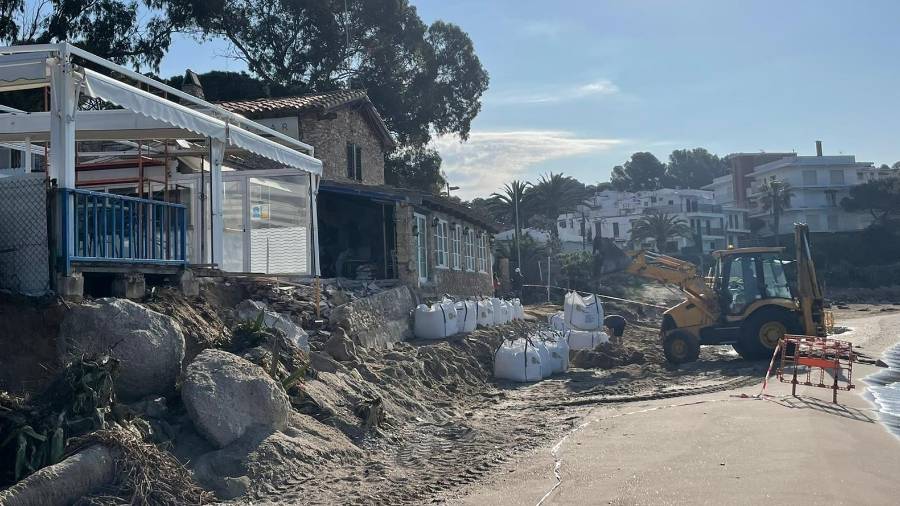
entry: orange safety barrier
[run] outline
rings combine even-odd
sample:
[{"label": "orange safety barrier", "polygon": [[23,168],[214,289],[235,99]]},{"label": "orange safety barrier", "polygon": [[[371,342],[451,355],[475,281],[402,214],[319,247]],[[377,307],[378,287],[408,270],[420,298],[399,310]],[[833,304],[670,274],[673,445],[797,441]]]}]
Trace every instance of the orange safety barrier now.
[{"label": "orange safety barrier", "polygon": [[[792,395],[796,396],[796,388],[798,384],[823,388],[833,389],[833,402],[837,403],[837,390],[850,390],[854,388],[852,381],[852,366],[854,355],[851,342],[819,337],[796,335],[785,335],[779,343],[780,359],[777,375],[782,383],[792,383]],[[827,375],[832,378],[826,383]]]}]

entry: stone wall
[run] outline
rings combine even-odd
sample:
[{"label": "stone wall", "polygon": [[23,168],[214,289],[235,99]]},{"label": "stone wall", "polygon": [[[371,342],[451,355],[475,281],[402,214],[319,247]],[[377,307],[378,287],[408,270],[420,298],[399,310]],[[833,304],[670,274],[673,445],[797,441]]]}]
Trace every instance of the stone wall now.
[{"label": "stone wall", "polygon": [[332,312],[330,318],[332,325],[343,328],[357,344],[368,347],[390,347],[394,343],[410,338],[410,315],[415,306],[415,299],[408,286],[401,286],[336,307]]},{"label": "stone wall", "polygon": [[[325,179],[342,182],[354,182],[372,185],[384,185],[384,150],[380,138],[358,110],[352,107],[344,107],[322,118],[315,115],[300,116],[300,135],[302,141],[313,146],[315,150],[315,157],[323,161],[323,174]],[[362,149],[362,181],[347,178],[347,142],[359,145]]]},{"label": "stone wall", "polygon": [[[464,255],[461,254],[461,265],[460,269],[436,267],[436,252],[434,236],[435,230],[431,225],[434,218],[445,220],[449,224],[456,223],[474,229],[478,235],[484,230],[460,218],[432,210],[416,208],[400,203],[396,209],[397,223],[397,249],[398,275],[400,280],[415,291],[420,297],[437,297],[444,294],[463,297],[494,294],[490,258],[487,263],[488,272],[474,272],[465,270]],[[426,215],[427,229],[428,273],[427,281],[420,280],[416,259],[413,213]],[[448,236],[448,251],[452,249]]]}]

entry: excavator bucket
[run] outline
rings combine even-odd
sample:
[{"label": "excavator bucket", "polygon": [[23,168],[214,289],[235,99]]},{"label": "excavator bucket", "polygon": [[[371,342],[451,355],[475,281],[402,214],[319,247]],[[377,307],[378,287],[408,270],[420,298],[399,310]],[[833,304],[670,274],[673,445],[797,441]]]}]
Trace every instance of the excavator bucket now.
[{"label": "excavator bucket", "polygon": [[611,239],[603,238],[599,238],[594,241],[593,248],[594,265],[593,270],[595,275],[608,274],[623,271],[631,264],[631,258],[614,243]]}]

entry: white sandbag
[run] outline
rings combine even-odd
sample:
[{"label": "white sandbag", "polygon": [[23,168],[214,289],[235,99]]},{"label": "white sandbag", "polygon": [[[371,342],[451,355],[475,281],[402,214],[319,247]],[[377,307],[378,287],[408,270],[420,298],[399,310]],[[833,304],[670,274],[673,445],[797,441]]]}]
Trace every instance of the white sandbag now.
[{"label": "white sandbag", "polygon": [[609,337],[605,332],[597,331],[569,330],[567,334],[567,342],[570,350],[592,350],[599,344],[609,341]]},{"label": "white sandbag", "polygon": [[601,329],[604,316],[602,306],[598,298],[594,295],[583,297],[575,291],[566,293],[564,304],[564,316],[565,322],[568,328],[582,330],[597,330]]},{"label": "white sandbag", "polygon": [[546,343],[542,340],[540,335],[538,334],[529,337],[530,344],[537,350],[541,360],[541,374],[543,378],[550,377],[553,373],[553,368],[551,362],[551,355]]},{"label": "white sandbag", "polygon": [[512,320],[524,320],[525,318],[524,311],[524,307],[521,302],[519,298],[515,298],[511,300],[512,310]]},{"label": "white sandbag", "polygon": [[477,321],[477,304],[473,301],[460,301],[455,304],[457,315],[457,327],[459,333],[468,333],[475,330]]},{"label": "white sandbag", "polygon": [[494,325],[494,315],[493,304],[490,299],[485,299],[483,300],[479,300],[476,305],[477,311],[476,321],[478,326],[486,327],[490,327]]},{"label": "white sandbag", "polygon": [[[541,331],[538,337],[543,343],[547,350],[549,355],[548,359],[551,371],[551,374],[566,372],[569,367],[569,346],[565,336],[561,332]],[[546,362],[542,357],[542,364]]]},{"label": "white sandbag", "polygon": [[551,329],[557,331],[564,332],[568,330],[565,323],[564,312],[559,312],[552,315],[548,318]]},{"label": "white sandbag", "polygon": [[415,337],[425,339],[441,339],[453,335],[458,332],[457,313],[453,302],[446,301],[429,306],[422,304],[416,307],[414,315],[414,333]]},{"label": "white sandbag", "polygon": [[524,339],[518,339],[514,341],[505,341],[496,351],[494,357],[494,376],[499,379],[505,379],[518,382],[528,382],[539,381],[542,377],[541,356],[536,347]]},{"label": "white sandbag", "polygon": [[501,325],[509,323],[509,306],[504,300],[497,298],[490,298],[493,308],[493,317],[494,325]]}]

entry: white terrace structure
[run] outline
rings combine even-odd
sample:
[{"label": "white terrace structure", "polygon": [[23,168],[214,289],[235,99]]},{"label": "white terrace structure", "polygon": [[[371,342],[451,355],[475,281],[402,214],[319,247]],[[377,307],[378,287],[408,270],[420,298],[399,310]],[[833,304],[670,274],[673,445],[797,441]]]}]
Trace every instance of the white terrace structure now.
[{"label": "white terrace structure", "polygon": [[[60,292],[79,292],[83,275],[115,275],[131,278],[147,273],[175,275],[190,265],[220,268],[228,271],[297,274],[317,274],[317,254],[315,202],[322,165],[307,144],[66,43],[0,48],[0,102],[7,92],[45,89],[46,111],[21,111],[5,106],[0,113],[0,143],[20,152],[14,159],[21,166],[1,171],[0,196],[8,205],[0,207],[0,287],[31,293],[55,287]],[[28,234],[40,234],[40,223],[45,223],[43,243]],[[34,163],[34,155],[43,156],[44,164]],[[52,205],[41,208],[46,197]]]}]

